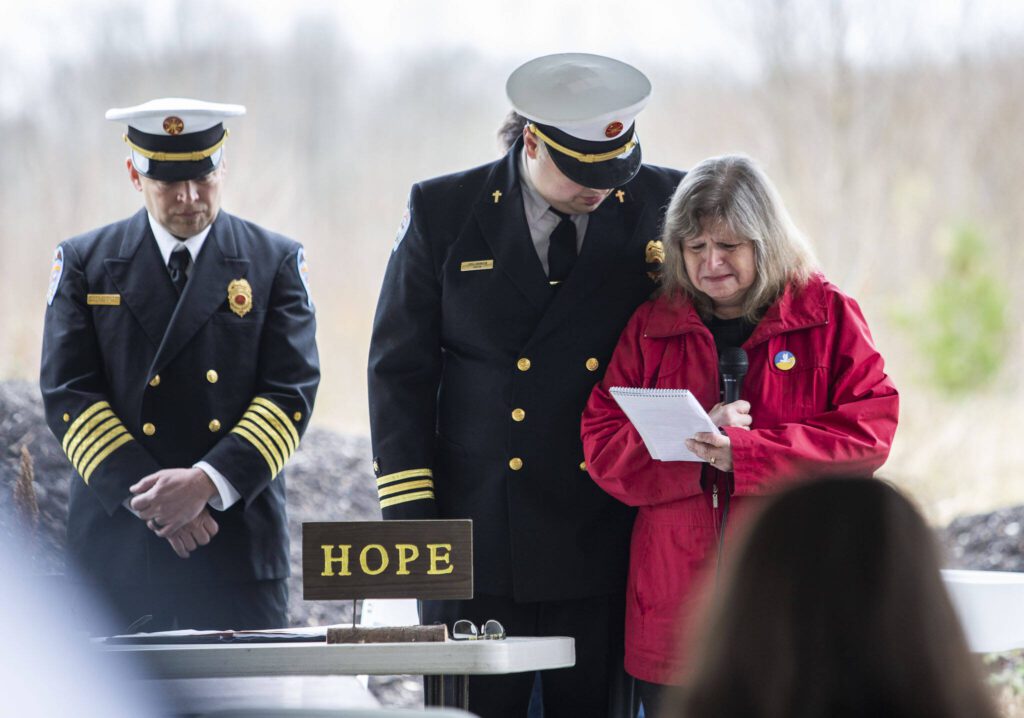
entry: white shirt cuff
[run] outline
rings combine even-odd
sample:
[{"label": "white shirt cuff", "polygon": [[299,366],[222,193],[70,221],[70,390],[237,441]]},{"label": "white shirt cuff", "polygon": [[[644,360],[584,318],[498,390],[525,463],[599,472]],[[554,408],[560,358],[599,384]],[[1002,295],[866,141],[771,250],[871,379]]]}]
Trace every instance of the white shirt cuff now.
[{"label": "white shirt cuff", "polygon": [[200,461],[193,465],[193,468],[197,468],[203,470],[209,477],[214,484],[219,494],[213,497],[208,500],[208,505],[212,508],[219,511],[224,511],[238,501],[241,497],[240,493],[233,487],[223,475],[208,463],[204,461]]},{"label": "white shirt cuff", "polygon": [[131,502],[135,495],[132,495],[125,499],[122,505],[130,512],[137,517],[141,519],[141,516],[131,506]]}]

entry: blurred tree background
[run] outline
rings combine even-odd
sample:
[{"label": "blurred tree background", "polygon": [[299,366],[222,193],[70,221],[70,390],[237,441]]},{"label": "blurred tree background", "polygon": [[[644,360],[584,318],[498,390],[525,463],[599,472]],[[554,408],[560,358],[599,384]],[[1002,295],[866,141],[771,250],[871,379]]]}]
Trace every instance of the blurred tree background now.
[{"label": "blurred tree background", "polygon": [[105,109],[175,95],[246,104],[249,115],[231,123],[225,209],[303,241],[310,261],[324,374],[315,421],[335,429],[366,433],[365,361],[376,295],[412,181],[487,162],[499,155],[495,132],[508,108],[502,89],[508,73],[527,58],[547,52],[586,51],[614,55],[641,67],[654,81],[653,99],[638,124],[647,162],[684,168],[716,153],[743,152],[759,160],[778,185],[799,226],[811,237],[827,275],[863,305],[903,400],[896,447],[883,473],[913,491],[934,520],[1024,500],[1024,460],[1020,309],[1024,283],[1016,281],[1024,253],[1016,233],[1024,224],[1024,142],[1024,7],[1014,0],[963,0],[932,4],[903,0],[723,0],[718,3],[541,3],[530,0],[484,11],[467,3],[382,0],[369,8],[354,2],[243,3],[184,0],[163,6],[119,1],[0,5],[0,245],[0,378],[35,378],[52,248],[64,238],[128,215],[142,205],[126,177],[121,127],[103,120]]}]

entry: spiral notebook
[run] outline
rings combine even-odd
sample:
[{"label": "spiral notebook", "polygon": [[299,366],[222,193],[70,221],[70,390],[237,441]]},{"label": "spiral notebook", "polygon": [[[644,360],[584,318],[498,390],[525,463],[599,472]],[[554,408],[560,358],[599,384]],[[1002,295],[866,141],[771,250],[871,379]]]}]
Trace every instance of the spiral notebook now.
[{"label": "spiral notebook", "polygon": [[653,459],[661,461],[704,461],[686,448],[685,440],[700,432],[717,432],[718,429],[692,393],[684,389],[662,389],[611,387],[610,392],[639,433]]}]

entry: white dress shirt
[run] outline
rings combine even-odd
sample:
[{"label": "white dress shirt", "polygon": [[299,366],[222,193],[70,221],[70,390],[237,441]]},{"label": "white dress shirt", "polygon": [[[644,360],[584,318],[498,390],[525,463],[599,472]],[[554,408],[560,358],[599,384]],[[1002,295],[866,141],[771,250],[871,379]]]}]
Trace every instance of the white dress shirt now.
[{"label": "white dress shirt", "polygon": [[[532,240],[546,275],[549,275],[548,254],[551,233],[561,220],[533,184],[529,176],[524,148],[520,156],[519,165],[522,192],[526,217]],[[570,216],[577,229],[577,255],[581,250],[589,219],[589,214],[575,214]]]},{"label": "white dress shirt", "polygon": [[179,239],[173,235],[156,220],[150,213],[148,216],[151,229],[155,238],[165,266],[168,265],[171,253],[180,246],[184,245],[191,255],[192,262],[187,273],[191,276],[191,270],[195,263],[201,249],[212,227],[212,224],[197,234],[184,240]]}]

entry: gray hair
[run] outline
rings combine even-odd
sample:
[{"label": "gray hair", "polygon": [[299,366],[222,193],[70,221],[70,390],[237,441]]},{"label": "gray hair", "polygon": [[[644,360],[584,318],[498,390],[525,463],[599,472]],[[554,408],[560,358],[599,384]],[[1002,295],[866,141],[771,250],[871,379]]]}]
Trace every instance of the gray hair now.
[{"label": "gray hair", "polygon": [[661,292],[671,297],[685,296],[690,298],[701,315],[708,318],[712,313],[712,301],[696,288],[687,273],[683,257],[683,243],[700,235],[713,224],[721,222],[738,238],[751,241],[754,247],[756,278],[743,300],[743,316],[754,322],[759,321],[767,307],[779,297],[790,283],[801,288],[818,268],[813,253],[802,234],[795,226],[770,179],[750,158],[740,155],[725,155],[704,160],[691,170],[677,188],[667,210],[662,238],[665,254]]}]

